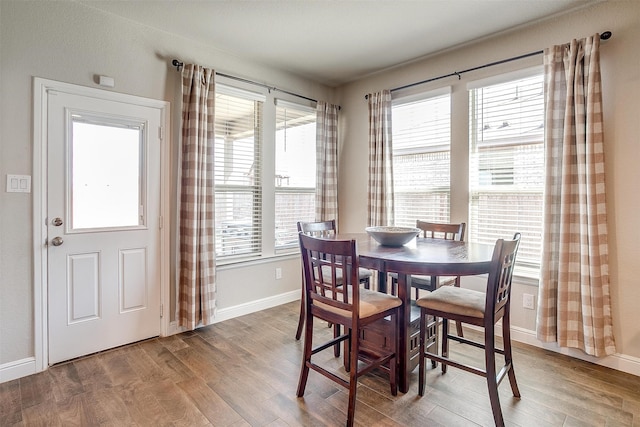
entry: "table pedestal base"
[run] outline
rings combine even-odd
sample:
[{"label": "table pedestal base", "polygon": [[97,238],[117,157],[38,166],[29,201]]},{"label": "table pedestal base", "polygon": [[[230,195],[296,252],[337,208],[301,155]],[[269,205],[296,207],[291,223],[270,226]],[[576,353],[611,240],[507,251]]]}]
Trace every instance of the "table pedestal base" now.
[{"label": "table pedestal base", "polygon": [[[411,302],[411,314],[407,333],[406,368],[405,372],[399,372],[399,383],[408,384],[408,375],[419,365],[419,333],[420,309],[415,305],[415,301]],[[369,346],[382,347],[388,350],[393,350],[394,342],[393,330],[390,318],[385,318],[371,324],[362,329],[360,334],[361,344],[365,347]],[[434,317],[428,316],[427,321],[428,325],[427,342],[425,345],[428,351],[437,353],[438,339],[438,332],[437,323]],[[405,392],[408,390],[399,390]]]}]

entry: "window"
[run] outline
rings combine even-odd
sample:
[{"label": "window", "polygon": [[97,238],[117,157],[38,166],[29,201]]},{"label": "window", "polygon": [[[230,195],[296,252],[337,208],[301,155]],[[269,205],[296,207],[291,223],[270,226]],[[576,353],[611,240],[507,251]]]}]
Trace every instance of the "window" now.
[{"label": "window", "polygon": [[215,224],[216,230],[215,243],[217,256],[221,257],[259,255],[262,251],[262,203],[261,158],[262,121],[264,98],[259,95],[218,85],[216,89],[215,112],[215,149],[214,170],[215,192]]},{"label": "window", "polygon": [[297,221],[313,221],[315,217],[316,152],[316,113],[314,109],[307,107],[277,100],[276,109],[276,133],[275,140],[276,146],[275,163],[275,248],[298,247]]},{"label": "window", "polygon": [[518,274],[537,278],[540,261],[543,217],[542,213],[544,178],[544,147],[543,143],[544,119],[543,75],[536,70],[536,74],[530,77],[515,78],[492,85],[473,84],[470,93],[470,164],[469,179],[470,206],[469,219],[469,240],[492,244],[499,238],[510,238],[515,231],[522,232],[522,237],[518,254]]},{"label": "window", "polygon": [[267,88],[254,90],[251,86],[218,76],[216,85],[215,116],[214,180],[215,186],[215,243],[217,262],[224,264],[294,252],[298,252],[297,221],[313,221],[315,217],[316,146],[316,110],[312,105],[276,98]]},{"label": "window", "polygon": [[449,222],[450,212],[450,96],[447,88],[446,93],[431,93],[429,97],[417,100],[407,99],[394,100],[392,111],[393,170],[394,188],[394,206],[395,226],[415,226],[417,219],[438,222]]}]

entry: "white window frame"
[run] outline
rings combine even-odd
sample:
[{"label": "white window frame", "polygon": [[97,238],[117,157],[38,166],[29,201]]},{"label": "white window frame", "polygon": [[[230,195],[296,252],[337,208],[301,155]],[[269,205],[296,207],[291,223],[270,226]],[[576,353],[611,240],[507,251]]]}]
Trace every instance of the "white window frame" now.
[{"label": "white window frame", "polygon": [[[535,167],[540,167],[540,175],[536,175],[535,182],[541,180],[541,185],[535,189],[528,185],[501,183],[504,185],[484,185],[480,175],[478,157],[474,154],[476,133],[474,127],[478,125],[474,124],[474,97],[472,92],[477,89],[504,83],[512,82],[531,77],[544,75],[542,67],[538,66],[470,82],[466,85],[469,92],[469,213],[468,240],[484,243],[493,243],[493,237],[511,238],[505,235],[480,238],[482,226],[478,224],[476,199],[482,194],[489,194],[497,192],[509,194],[529,195],[535,206],[539,206],[540,212],[538,225],[516,227],[512,232],[518,231],[523,233],[515,274],[521,277],[537,280],[539,276],[540,262],[540,257],[535,255],[536,247],[541,247],[543,221],[542,209],[544,186],[544,132],[529,138],[522,136],[497,140],[492,143],[484,143],[485,147],[491,147],[495,148],[511,146],[518,146],[535,151],[534,161],[530,156],[527,165],[536,160]],[[532,213],[536,211],[535,207],[525,212]],[[544,123],[544,109],[540,118]],[[514,164],[514,169],[519,165]]]},{"label": "white window frame", "polygon": [[[299,97],[276,91],[257,85],[218,75],[216,79],[216,92],[239,96],[250,96],[264,101],[263,105],[260,141],[260,146],[261,216],[261,250],[254,253],[223,256],[218,255],[215,262],[219,266],[230,266],[256,263],[260,263],[275,257],[286,257],[299,256],[298,245],[292,245],[276,249],[275,210],[275,162],[276,102],[277,98],[279,103],[283,103],[315,109],[315,102],[308,101],[301,101]],[[222,232],[216,229],[216,233]]]},{"label": "white window frame", "polygon": [[[448,136],[448,143],[446,147],[432,146],[420,148],[399,149],[393,146],[394,168],[394,211],[395,225],[402,226],[415,226],[415,221],[418,219],[437,222],[449,222],[451,213],[451,169],[450,165],[451,161],[451,122],[452,118],[451,111],[452,99],[450,86],[424,92],[394,96],[392,102],[392,110],[409,104],[447,96],[449,104],[448,121],[449,121]],[[441,186],[440,190],[434,188],[428,193],[434,193],[443,192],[447,194],[447,204],[446,211],[439,215],[430,216],[424,213],[424,209],[409,209],[409,213],[404,221],[401,219],[403,215],[399,215],[398,197],[402,192],[397,188],[398,182],[396,178],[400,166],[396,160],[403,155],[418,155],[423,154],[428,155],[434,153],[446,153],[449,163],[448,167],[449,175],[446,185]],[[393,114],[392,116],[392,133],[398,129],[393,125]],[[439,150],[439,148],[445,148],[445,150]]]},{"label": "white window frame", "polygon": [[[276,199],[275,208],[275,241],[274,245],[276,253],[298,253],[299,244],[297,238],[297,229],[295,223],[289,225],[283,232],[285,238],[293,232],[296,238],[287,243],[279,244],[280,236],[277,228],[278,220],[278,213],[281,206],[278,202],[278,195],[306,195],[310,195],[313,204],[307,215],[296,215],[296,221],[315,221],[315,215],[316,174],[314,169],[312,186],[298,186],[278,185],[278,180],[287,179],[290,177],[282,177],[278,176],[277,163],[274,176],[275,178],[274,198]],[[317,114],[315,107],[309,103],[290,102],[276,97],[275,103],[276,107],[276,120],[278,119],[277,114],[278,107],[287,108],[298,111],[303,111],[314,117],[315,124]],[[313,158],[314,168],[316,165],[316,157],[317,151],[316,132],[313,132],[313,138],[312,151],[306,154]],[[277,123],[275,137],[277,142]]]},{"label": "white window frame", "polygon": [[[262,201],[264,197],[262,167],[264,129],[264,112],[259,110],[259,127],[254,137],[256,146],[254,150],[256,156],[257,164],[253,167],[257,168],[256,181],[255,185],[233,184],[221,184],[215,181],[216,211],[216,259],[220,262],[254,258],[262,256],[264,249],[263,236],[264,222],[263,205]],[[248,228],[244,229],[238,226],[231,230],[227,228],[220,227],[219,210],[221,209],[220,202],[217,198],[218,193],[246,193],[248,190],[253,196],[252,218]],[[226,95],[246,100],[260,102],[263,110],[266,103],[266,97],[258,92],[242,89],[224,84],[216,83],[216,95]],[[218,239],[222,242],[220,246],[223,251],[226,242],[239,242],[239,251],[224,252],[218,251]],[[216,157],[214,163],[214,178],[217,174],[215,168],[218,161],[219,147],[215,146]],[[251,237],[251,243],[244,243],[248,232]],[[217,138],[218,129],[214,132]],[[248,253],[244,248],[247,244]],[[215,144],[221,143],[216,139]],[[219,108],[216,103],[215,108]]]}]

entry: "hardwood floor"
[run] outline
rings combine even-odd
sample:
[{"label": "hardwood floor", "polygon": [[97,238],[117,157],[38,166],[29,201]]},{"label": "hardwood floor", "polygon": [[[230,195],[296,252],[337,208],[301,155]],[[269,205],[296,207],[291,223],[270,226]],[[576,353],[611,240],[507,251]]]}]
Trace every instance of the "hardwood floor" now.
[{"label": "hardwood floor", "polygon": [[[137,343],[55,366],[42,373],[0,384],[0,426],[136,426],[341,426],[346,420],[347,390],[311,371],[304,398],[296,398],[302,343],[294,340],[299,303],[293,303],[216,324],[193,332]],[[512,397],[508,383],[500,385],[501,402],[507,426],[640,426],[640,378],[515,342],[514,365],[522,397],[519,401]],[[363,426],[492,426],[493,422],[484,378],[451,368],[443,376],[439,369],[428,371],[425,397],[417,396],[417,368],[413,375],[409,393],[390,396],[387,379],[374,373],[360,380],[356,410],[356,424]],[[464,359],[481,363],[482,351],[465,347]],[[341,361],[328,349],[325,361],[340,371]],[[330,334],[332,330],[321,324],[316,326],[318,332]],[[461,346],[452,342],[452,353]]]}]

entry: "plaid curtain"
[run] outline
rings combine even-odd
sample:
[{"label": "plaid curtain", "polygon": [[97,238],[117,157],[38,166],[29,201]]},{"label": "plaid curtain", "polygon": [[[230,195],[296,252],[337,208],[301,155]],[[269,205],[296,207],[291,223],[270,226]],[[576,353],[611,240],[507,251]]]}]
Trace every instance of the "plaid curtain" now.
[{"label": "plaid curtain", "polygon": [[368,95],[369,127],[369,168],[368,191],[368,226],[382,226],[394,224],[393,211],[393,200],[394,196],[393,189],[392,147],[391,108],[391,94],[389,89],[377,93]]},{"label": "plaid curtain", "polygon": [[179,326],[192,330],[198,326],[212,323],[215,316],[215,251],[214,218],[214,181],[213,177],[214,147],[214,115],[215,71],[190,64],[183,67],[182,74],[182,126],[179,240],[180,248],[180,269],[178,291],[178,309],[177,318]]},{"label": "plaid curtain", "polygon": [[339,107],[335,105],[330,105],[323,101],[318,101],[316,110],[317,114],[316,127],[316,176],[315,217],[316,221],[322,221],[334,219],[338,222],[338,202],[337,193],[338,187],[337,178],[338,130],[338,113]]},{"label": "plaid curtain", "polygon": [[544,216],[543,249],[537,318],[537,335],[540,340],[555,342],[562,347],[578,348],[590,355],[598,357],[615,353],[609,290],[607,227],[605,192],[603,129],[599,53],[600,38],[597,34],[589,38],[546,49],[544,56],[545,78],[545,154],[546,174]]}]

